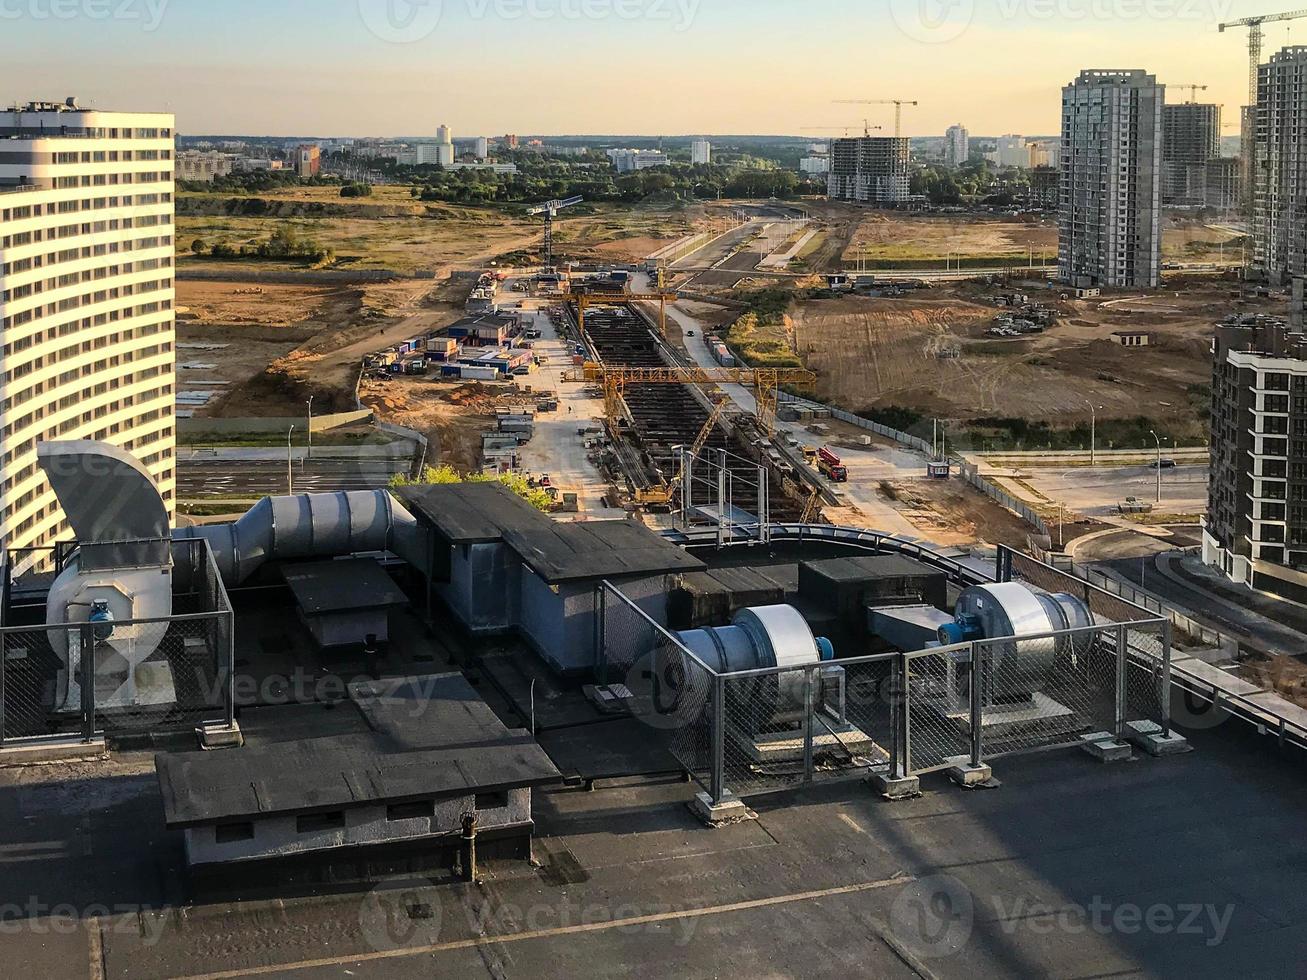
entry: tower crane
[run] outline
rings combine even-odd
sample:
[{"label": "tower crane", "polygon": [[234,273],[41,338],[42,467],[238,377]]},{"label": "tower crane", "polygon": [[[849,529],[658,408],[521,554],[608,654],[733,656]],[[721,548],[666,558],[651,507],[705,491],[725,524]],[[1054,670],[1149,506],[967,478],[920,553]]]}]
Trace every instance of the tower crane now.
[{"label": "tower crane", "polygon": [[544,266],[546,271],[554,270],[553,253],[553,223],[559,211],[574,206],[583,202],[584,197],[578,196],[562,200],[552,200],[528,210],[528,215],[535,216],[544,214],[545,224],[544,251]]},{"label": "tower crane", "polygon": [[1174,86],[1177,88],[1190,91],[1190,98],[1186,104],[1192,104],[1196,103],[1196,96],[1198,91],[1207,91],[1210,86],[1195,84],[1183,84]]},{"label": "tower crane", "polygon": [[[1223,33],[1231,29],[1245,27],[1249,29],[1249,90],[1248,106],[1256,107],[1258,100],[1258,76],[1265,36],[1264,25],[1295,20],[1307,17],[1307,8],[1294,11],[1249,17],[1220,24],[1219,31]],[[1256,171],[1256,141],[1251,127],[1244,126],[1243,143],[1245,170],[1245,199],[1250,232],[1252,227]]]},{"label": "tower crane", "polygon": [[902,134],[902,110],[905,105],[915,107],[920,104],[916,101],[890,99],[876,100],[858,100],[835,100],[835,104],[862,105],[895,105],[895,136],[899,138]]}]

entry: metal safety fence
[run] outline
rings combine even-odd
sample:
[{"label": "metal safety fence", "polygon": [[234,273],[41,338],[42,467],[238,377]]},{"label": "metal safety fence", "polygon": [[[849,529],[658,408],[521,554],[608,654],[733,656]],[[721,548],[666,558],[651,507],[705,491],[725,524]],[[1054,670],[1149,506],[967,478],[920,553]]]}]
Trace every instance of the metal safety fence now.
[{"label": "metal safety fence", "polygon": [[792,666],[728,672],[714,669],[612,583],[603,583],[596,622],[601,681],[620,687],[634,715],[649,725],[682,770],[696,780],[713,801],[791,789],[823,781],[872,775],[914,776],[1009,755],[1078,743],[1083,736],[1102,732],[1122,738],[1130,721],[1151,721],[1170,731],[1170,635],[1167,621],[1148,618],[1049,633]]},{"label": "metal safety fence", "polygon": [[8,556],[0,555],[5,584],[3,625],[0,629],[0,746],[53,737],[118,737],[188,731],[207,723],[233,723],[234,613],[206,541],[195,539],[172,544],[172,615],[165,617],[86,622],[46,622],[45,601],[15,600]]}]

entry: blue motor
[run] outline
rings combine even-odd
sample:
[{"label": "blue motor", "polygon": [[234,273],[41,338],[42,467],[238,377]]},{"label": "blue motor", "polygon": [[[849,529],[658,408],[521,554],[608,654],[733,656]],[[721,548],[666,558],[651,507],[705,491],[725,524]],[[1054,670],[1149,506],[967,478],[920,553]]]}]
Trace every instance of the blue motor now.
[{"label": "blue motor", "polygon": [[114,632],[114,616],[106,601],[98,600],[93,602],[88,620],[93,626],[93,635],[96,642],[101,643],[105,642],[111,638]]}]

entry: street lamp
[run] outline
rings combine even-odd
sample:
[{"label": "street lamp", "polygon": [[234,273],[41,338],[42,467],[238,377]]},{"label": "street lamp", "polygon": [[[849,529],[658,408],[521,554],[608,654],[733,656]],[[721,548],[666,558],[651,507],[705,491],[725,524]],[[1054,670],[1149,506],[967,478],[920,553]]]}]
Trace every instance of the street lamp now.
[{"label": "street lamp", "polygon": [[1096,408],[1093,403],[1087,400],[1087,404],[1091,410],[1091,467],[1096,466]]},{"label": "street lamp", "polygon": [[287,443],[287,465],[288,487],[288,496],[293,494],[293,474],[292,451],[292,440],[295,427],[292,423],[289,429]]},{"label": "street lamp", "polygon": [[1155,431],[1150,430],[1150,434],[1155,439],[1157,447],[1156,474],[1156,500],[1159,505],[1162,501],[1162,451],[1160,438]]},{"label": "street lamp", "polygon": [[312,425],[313,417],[312,412],[313,396],[308,397],[308,428],[306,461],[311,460],[312,448]]}]

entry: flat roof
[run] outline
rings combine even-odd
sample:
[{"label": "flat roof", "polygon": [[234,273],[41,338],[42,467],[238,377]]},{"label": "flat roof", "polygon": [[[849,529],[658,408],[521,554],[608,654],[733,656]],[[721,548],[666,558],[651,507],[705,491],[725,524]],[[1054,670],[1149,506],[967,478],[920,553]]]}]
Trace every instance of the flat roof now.
[{"label": "flat roof", "polygon": [[549,522],[549,527],[514,529],[505,533],[505,540],[534,572],[549,584],[559,584],[571,581],[701,570],[705,567],[703,562],[644,526],[629,520],[572,523]]},{"label": "flat roof", "polygon": [[430,525],[452,544],[490,543],[503,540],[506,531],[515,528],[540,528],[553,523],[547,516],[536,510],[501,484],[491,482],[407,487],[398,491],[401,501],[422,521]]},{"label": "flat roof", "polygon": [[407,605],[408,599],[376,561],[369,558],[351,558],[299,564],[284,567],[282,571],[300,609],[306,615],[313,616],[367,609]]},{"label": "flat roof", "polygon": [[549,784],[562,779],[558,770],[526,730],[508,730],[460,673],[359,682],[349,685],[351,700],[334,710],[359,712],[367,725],[367,732],[316,737],[223,751],[159,754],[155,760],[167,827],[181,828],[226,820],[236,820],[495,791]]}]

